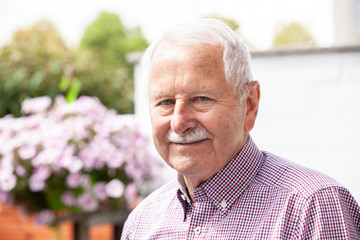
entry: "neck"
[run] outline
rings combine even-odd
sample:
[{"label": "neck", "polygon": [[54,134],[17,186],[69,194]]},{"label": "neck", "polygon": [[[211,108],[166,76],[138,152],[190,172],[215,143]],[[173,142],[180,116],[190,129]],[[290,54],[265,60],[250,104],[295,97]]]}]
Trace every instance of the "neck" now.
[{"label": "neck", "polygon": [[187,190],[190,198],[191,198],[192,202],[195,202],[194,193],[194,189],[198,187],[201,183],[205,181],[206,179],[205,180],[195,179],[195,180],[184,176],[184,179]]},{"label": "neck", "polygon": [[[205,175],[199,176],[201,175],[182,175],[188,192],[189,197],[191,198],[192,202],[195,202],[194,193],[194,189],[201,185],[200,184],[204,182],[215,174],[219,171],[235,157],[238,153],[237,151],[236,153],[229,161],[228,160],[224,166],[220,166],[222,167],[216,170],[218,171],[211,173],[213,174],[208,173]],[[241,147],[240,152],[246,143],[249,136],[249,134],[247,133],[245,133],[244,140],[242,144],[241,143]]]},{"label": "neck", "polygon": [[193,185],[192,182],[187,180],[188,179],[184,177],[185,182],[187,191],[192,202],[195,202],[194,194],[192,193],[194,193],[194,189],[201,184],[197,185]]}]

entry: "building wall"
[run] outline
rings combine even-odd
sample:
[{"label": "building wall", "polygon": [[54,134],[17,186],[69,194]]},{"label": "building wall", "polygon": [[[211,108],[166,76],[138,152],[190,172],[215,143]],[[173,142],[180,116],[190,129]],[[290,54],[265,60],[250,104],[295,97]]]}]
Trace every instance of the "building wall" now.
[{"label": "building wall", "polygon": [[[337,180],[350,190],[360,203],[360,64],[360,47],[343,47],[339,48],[264,52],[254,52],[252,62],[254,78],[260,82],[262,94],[259,113],[255,127],[251,134],[260,149],[266,150],[303,165],[324,172]],[[137,65],[136,72],[136,112],[141,122],[142,129],[150,135],[151,131],[147,108],[146,98],[141,89],[144,84],[140,82],[141,69]],[[175,172],[167,168],[163,172],[168,176],[173,176]]]},{"label": "building wall", "polygon": [[265,53],[254,53],[253,62],[254,77],[260,82],[262,94],[258,119],[252,134],[253,138],[261,149],[267,150],[303,165],[323,172],[331,176],[348,188],[360,203],[360,82],[360,48],[334,48],[320,51],[301,51]]}]

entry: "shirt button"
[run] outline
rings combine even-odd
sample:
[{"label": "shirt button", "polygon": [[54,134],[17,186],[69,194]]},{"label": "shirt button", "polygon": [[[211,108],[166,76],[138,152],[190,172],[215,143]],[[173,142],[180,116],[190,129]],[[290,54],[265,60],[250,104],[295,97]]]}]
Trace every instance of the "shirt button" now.
[{"label": "shirt button", "polygon": [[185,202],[186,198],[184,194],[181,194],[181,197]]},{"label": "shirt button", "polygon": [[199,226],[194,229],[195,235],[199,235],[201,232],[201,227]]},{"label": "shirt button", "polygon": [[224,210],[227,206],[227,204],[225,200],[224,199],[221,203],[221,206]]}]

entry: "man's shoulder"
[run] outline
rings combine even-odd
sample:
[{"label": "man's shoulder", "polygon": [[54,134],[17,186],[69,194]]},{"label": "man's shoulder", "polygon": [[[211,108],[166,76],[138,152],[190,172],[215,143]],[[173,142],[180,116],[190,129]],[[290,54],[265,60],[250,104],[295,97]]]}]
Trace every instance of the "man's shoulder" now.
[{"label": "man's shoulder", "polygon": [[343,188],[340,184],[332,178],[323,173],[300,165],[275,155],[268,152],[263,152],[264,156],[264,161],[263,166],[260,171],[256,179],[260,183],[278,188],[285,189],[304,196],[306,198],[312,195],[316,192],[329,188]]},{"label": "man's shoulder", "polygon": [[154,191],[143,200],[141,202],[133,211],[132,214],[143,214],[141,213],[152,211],[153,208],[158,208],[160,204],[161,205],[164,206],[166,202],[171,201],[175,196],[176,198],[176,194],[178,187],[176,180],[172,180]]}]

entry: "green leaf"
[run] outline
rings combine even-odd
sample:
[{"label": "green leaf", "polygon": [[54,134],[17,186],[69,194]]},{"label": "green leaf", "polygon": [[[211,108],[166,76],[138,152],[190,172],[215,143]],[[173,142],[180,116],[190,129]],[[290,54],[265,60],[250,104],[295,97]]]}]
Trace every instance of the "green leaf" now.
[{"label": "green leaf", "polygon": [[65,91],[69,88],[71,80],[70,78],[64,77],[60,80],[59,85],[59,87],[60,91]]},{"label": "green leaf", "polygon": [[64,190],[62,189],[49,189],[45,192],[46,196],[46,199],[48,204],[50,208],[50,209],[55,210],[59,210],[65,208],[65,206],[61,201],[61,195],[63,194]]},{"label": "green leaf", "polygon": [[74,78],[73,78],[71,82],[71,86],[66,96],[66,99],[67,103],[70,103],[75,101],[78,97],[81,87],[80,81]]}]

